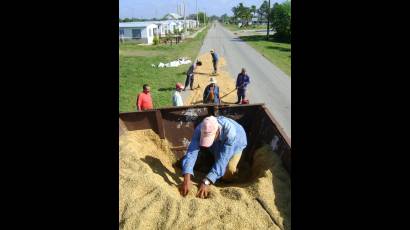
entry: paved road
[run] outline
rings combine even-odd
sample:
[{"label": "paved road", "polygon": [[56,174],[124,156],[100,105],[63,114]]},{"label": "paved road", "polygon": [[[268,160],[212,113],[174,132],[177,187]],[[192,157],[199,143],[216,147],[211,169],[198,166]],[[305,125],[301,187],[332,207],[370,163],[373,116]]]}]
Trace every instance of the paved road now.
[{"label": "paved road", "polygon": [[200,53],[209,52],[212,47],[219,55],[224,57],[227,63],[227,70],[235,79],[242,67],[245,67],[251,79],[251,83],[249,87],[249,99],[251,103],[265,103],[266,106],[283,128],[286,134],[291,138],[291,78],[265,58],[258,52],[221,25],[217,23],[216,28],[211,27],[205,39],[202,47]]}]

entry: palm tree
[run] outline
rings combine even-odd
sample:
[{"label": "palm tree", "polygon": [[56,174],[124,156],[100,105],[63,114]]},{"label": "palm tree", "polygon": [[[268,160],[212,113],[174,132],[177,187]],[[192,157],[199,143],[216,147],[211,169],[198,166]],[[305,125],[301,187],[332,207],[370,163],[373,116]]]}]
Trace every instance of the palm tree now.
[{"label": "palm tree", "polygon": [[254,17],[257,10],[255,5],[252,5],[251,8],[252,17]]},{"label": "palm tree", "polygon": [[232,7],[232,11],[234,15],[233,18],[234,16],[234,23],[236,23],[236,20],[238,16],[239,12],[239,8],[237,7]]}]

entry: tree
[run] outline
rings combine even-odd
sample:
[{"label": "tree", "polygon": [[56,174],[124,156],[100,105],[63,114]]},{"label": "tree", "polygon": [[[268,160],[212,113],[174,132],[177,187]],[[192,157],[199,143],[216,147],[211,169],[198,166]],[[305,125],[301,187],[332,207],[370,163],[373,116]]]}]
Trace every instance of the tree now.
[{"label": "tree", "polygon": [[223,23],[225,23],[229,21],[229,17],[226,13],[220,16],[220,21]]},{"label": "tree", "polygon": [[261,5],[259,9],[257,11],[259,16],[259,20],[261,21],[263,20],[267,20],[268,11],[269,7],[268,1],[265,0]]},{"label": "tree", "polygon": [[189,14],[191,15],[187,16],[187,19],[196,20],[197,19],[196,14]]},{"label": "tree", "polygon": [[275,3],[272,9],[270,18],[272,22],[272,27],[276,32],[274,35],[275,38],[282,41],[286,41],[289,42],[291,38],[291,4],[289,0],[288,0],[281,4]]},{"label": "tree", "polygon": [[251,8],[247,7],[245,7],[244,6],[242,15],[244,22],[245,20],[245,25],[249,25],[249,22],[252,18]]},{"label": "tree", "polygon": [[252,13],[252,17],[254,17],[257,11],[256,6],[254,5],[252,5],[250,9],[251,13]]},{"label": "tree", "polygon": [[198,19],[200,23],[200,24],[204,24],[205,23],[204,20],[204,16],[205,16],[204,12],[198,12]]},{"label": "tree", "polygon": [[239,11],[238,7],[232,7],[232,11],[234,15],[233,16],[233,20],[236,25],[236,20],[239,16],[238,17]]},{"label": "tree", "polygon": [[213,16],[209,17],[209,21],[212,21],[219,20],[219,17],[215,15],[211,15]]}]

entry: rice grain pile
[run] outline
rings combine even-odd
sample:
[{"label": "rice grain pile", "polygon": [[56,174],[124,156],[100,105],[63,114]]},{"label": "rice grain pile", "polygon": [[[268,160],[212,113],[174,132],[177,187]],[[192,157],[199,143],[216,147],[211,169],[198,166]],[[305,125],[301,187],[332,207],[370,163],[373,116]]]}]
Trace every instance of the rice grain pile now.
[{"label": "rice grain pile", "polygon": [[196,182],[192,186],[190,192],[185,198],[179,194],[178,186],[183,180],[180,169],[172,167],[176,160],[170,149],[166,140],[162,140],[151,130],[138,130],[124,133],[119,139],[120,155],[120,168],[119,189],[120,193],[119,228],[124,230],[139,229],[280,229],[290,230],[290,177],[283,168],[277,155],[272,153],[269,146],[264,146],[255,153],[252,169],[252,175],[255,179],[247,183],[227,185],[210,185],[210,196],[207,200],[195,197],[198,190]]},{"label": "rice grain pile", "polygon": [[[235,89],[236,81],[232,78],[228,72],[223,70],[226,63],[224,58],[222,57],[219,58],[218,69],[218,76],[211,76],[213,69],[212,58],[210,53],[206,53],[199,56],[198,59],[202,61],[202,66],[197,66],[197,69],[195,71],[194,86],[195,90],[193,90],[189,97],[186,98],[184,102],[185,105],[203,104],[203,93],[206,87],[206,86],[210,84],[210,77],[215,77],[220,90],[220,97],[222,97],[230,92]],[[234,104],[237,100],[236,91],[221,99],[223,103]],[[196,88],[199,84],[200,88]]]}]

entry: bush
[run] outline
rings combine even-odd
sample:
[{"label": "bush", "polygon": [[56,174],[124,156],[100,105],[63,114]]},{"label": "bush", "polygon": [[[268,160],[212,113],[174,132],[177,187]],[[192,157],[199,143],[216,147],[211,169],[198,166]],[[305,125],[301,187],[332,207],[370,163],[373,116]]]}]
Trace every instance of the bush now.
[{"label": "bush", "polygon": [[154,36],[153,43],[154,45],[158,45],[160,41],[158,36]]}]

